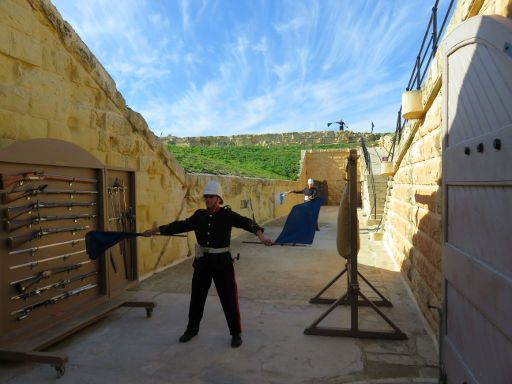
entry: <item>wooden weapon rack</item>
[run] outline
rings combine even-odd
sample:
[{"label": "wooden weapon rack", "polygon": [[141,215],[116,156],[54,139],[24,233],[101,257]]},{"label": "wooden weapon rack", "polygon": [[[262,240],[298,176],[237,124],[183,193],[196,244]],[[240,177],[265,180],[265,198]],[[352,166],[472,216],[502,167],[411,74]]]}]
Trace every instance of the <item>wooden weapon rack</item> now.
[{"label": "wooden weapon rack", "polygon": [[18,142],[0,150],[0,208],[2,220],[0,230],[0,360],[37,362],[54,365],[59,377],[65,373],[66,355],[44,352],[46,348],[98,320],[119,307],[145,307],[147,317],[151,316],[155,303],[132,301],[126,289],[138,282],[136,239],[124,241],[113,247],[97,260],[90,260],[86,252],[84,237],[89,230],[135,231],[135,174],[132,170],[106,167],[93,156],[78,146],[61,140],[37,139]]},{"label": "wooden weapon rack", "polygon": [[[382,339],[393,339],[402,340],[407,339],[407,335],[400,330],[378,307],[380,306],[391,307],[391,302],[387,299],[358,271],[357,220],[357,203],[358,199],[357,186],[357,162],[358,156],[356,150],[351,150],[347,163],[347,168],[349,195],[349,216],[350,246],[350,256],[347,260],[346,267],[336,276],[316,295],[310,301],[311,303],[330,304],[329,308],[308,327],[303,332],[308,335],[316,335],[342,337],[348,337]],[[366,306],[371,308],[391,327],[392,331],[361,330],[359,326],[359,306]],[[327,327],[317,325],[340,305],[350,306],[350,328]],[[321,298],[322,294],[338,280],[344,273],[347,273],[347,290],[339,299]],[[360,291],[359,276],[381,298],[378,300],[371,300]]]}]

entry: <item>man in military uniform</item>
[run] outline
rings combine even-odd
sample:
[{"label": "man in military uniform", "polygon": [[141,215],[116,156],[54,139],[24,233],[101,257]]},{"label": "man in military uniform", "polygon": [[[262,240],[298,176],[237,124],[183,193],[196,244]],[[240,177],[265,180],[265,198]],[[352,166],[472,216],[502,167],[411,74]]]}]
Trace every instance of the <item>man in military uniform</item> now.
[{"label": "man in military uniform", "polygon": [[236,227],[254,233],[264,245],[272,245],[272,241],[263,236],[264,229],[255,222],[234,212],[228,207],[220,207],[223,202],[223,194],[219,182],[211,180],[205,187],[203,196],[205,201],[206,209],[199,209],[190,217],[181,221],[177,221],[151,229],[145,231],[143,235],[148,237],[158,233],[165,235],[170,235],[194,230],[197,239],[196,250],[196,256],[193,263],[194,270],[193,274],[188,326],[185,332],[180,338],[179,342],[187,342],[197,335],[207,296],[212,280],[214,281],[228,325],[232,337],[230,346],[237,348],[242,344],[241,333],[241,326],[235,275],[232,258],[230,252],[231,228]]},{"label": "man in military uniform", "polygon": [[291,190],[286,192],[286,194],[292,193],[297,194],[303,194],[304,196],[304,201],[307,202],[312,200],[317,197],[318,193],[318,191],[316,187],[314,187],[314,182],[312,178],[309,178],[307,182],[307,187],[301,190]]},{"label": "man in military uniform", "polygon": [[[301,190],[291,190],[284,193],[288,194],[290,193],[299,194],[303,194],[304,196],[304,202],[309,202],[316,198],[318,195],[318,191],[316,187],[314,187],[314,180],[310,177],[307,182],[307,187]],[[315,230],[319,232],[319,226],[317,221]]]}]

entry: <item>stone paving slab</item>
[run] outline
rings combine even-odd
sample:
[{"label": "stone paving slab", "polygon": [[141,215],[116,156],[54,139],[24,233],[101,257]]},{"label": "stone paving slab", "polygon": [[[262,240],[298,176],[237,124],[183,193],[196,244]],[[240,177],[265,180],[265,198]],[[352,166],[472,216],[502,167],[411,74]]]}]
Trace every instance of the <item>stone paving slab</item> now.
[{"label": "stone paving slab", "polygon": [[[335,253],[335,227],[337,207],[321,207],[320,229],[311,247],[266,247],[242,242],[255,239],[249,234],[233,240],[234,253],[241,252],[241,258],[236,265],[243,330],[243,345],[237,349],[230,348],[228,330],[214,287],[210,290],[200,334],[186,345],[177,342],[186,325],[192,269],[191,260],[187,260],[142,282],[133,292],[143,300],[155,300],[157,305],[152,318],[146,318],[144,310],[139,308],[121,308],[108,317],[49,349],[69,355],[66,373],[58,383],[213,383],[330,384],[353,383],[435,383],[437,355],[432,339],[425,330],[415,305],[408,294],[396,267],[385,253],[381,243],[370,241],[370,231],[362,230],[359,261],[361,271],[395,306],[381,309],[410,337],[404,341],[343,338],[304,335],[302,331],[327,309],[326,305],[311,305],[307,301],[344,267],[344,260]],[[56,381],[55,371],[46,365],[0,362],[0,383],[52,383]],[[348,309],[340,305],[319,325],[339,327],[349,327],[350,316]],[[387,326],[370,308],[360,308],[360,326],[368,329],[385,330]],[[265,225],[267,235],[275,239],[283,224],[283,219]],[[325,294],[338,298],[346,288],[344,278]],[[362,285],[363,291],[371,295],[371,289]]]}]

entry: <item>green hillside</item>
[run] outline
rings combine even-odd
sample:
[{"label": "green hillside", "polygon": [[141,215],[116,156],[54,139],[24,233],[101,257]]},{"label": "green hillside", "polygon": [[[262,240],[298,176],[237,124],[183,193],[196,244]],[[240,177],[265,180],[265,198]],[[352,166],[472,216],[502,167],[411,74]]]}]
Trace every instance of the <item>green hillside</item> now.
[{"label": "green hillside", "polygon": [[[178,146],[168,144],[168,149],[187,172],[257,177],[265,178],[295,180],[299,171],[301,150],[305,149],[303,145],[249,146],[198,146],[192,147]],[[347,148],[357,146],[357,143],[346,143],[348,144],[315,145],[314,149]]]}]

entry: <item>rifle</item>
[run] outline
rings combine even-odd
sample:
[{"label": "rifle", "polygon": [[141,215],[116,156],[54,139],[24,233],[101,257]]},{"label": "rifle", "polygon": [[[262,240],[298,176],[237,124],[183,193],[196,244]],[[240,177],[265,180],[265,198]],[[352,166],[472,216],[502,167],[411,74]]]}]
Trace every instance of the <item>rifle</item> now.
[{"label": "rifle", "polygon": [[93,288],[97,286],[97,284],[87,284],[87,285],[68,291],[58,295],[46,300],[36,303],[15,311],[11,312],[11,315],[17,315],[17,320],[22,320],[28,317],[29,314],[35,309],[43,306],[47,306],[51,304],[55,304],[62,300],[66,299],[73,296],[80,294],[85,291]]},{"label": "rifle", "polygon": [[98,194],[98,191],[84,190],[69,190],[51,189],[47,189],[47,184],[37,187],[33,188],[14,192],[4,193],[3,198],[3,203],[6,204],[13,202],[26,197],[28,201],[32,197],[40,194],[69,194],[72,199],[73,195],[82,194]]},{"label": "rifle", "polygon": [[63,279],[58,282],[42,287],[34,289],[34,290],[17,295],[11,297],[11,300],[17,300],[21,299],[26,300],[31,297],[36,296],[40,296],[44,292],[53,288],[55,289],[59,289],[63,288],[73,282],[78,281],[82,281],[89,277],[97,274],[97,271],[93,271],[88,273],[68,279]]},{"label": "rifle", "polygon": [[19,174],[14,175],[10,175],[0,174],[0,189],[4,189],[15,183],[19,183],[19,185],[23,185],[24,181],[43,180],[49,180],[66,181],[70,183],[70,186],[74,182],[96,184],[98,179],[76,177],[66,176],[67,175],[52,174],[41,172],[33,171],[35,172],[27,172]]},{"label": "rifle", "polygon": [[9,255],[26,253],[30,253],[31,256],[35,254],[38,250],[57,246],[61,245],[70,244],[73,246],[80,242],[85,240],[85,238],[81,238],[83,239],[75,239],[67,241],[50,244],[24,249],[9,252]]},{"label": "rifle", "polygon": [[12,270],[27,267],[33,268],[42,263],[59,259],[63,259],[64,261],[68,258],[74,255],[75,255],[87,252],[86,251],[85,249],[79,251],[71,252],[60,255],[47,258],[39,260],[36,260],[28,263],[12,266],[8,269]]},{"label": "rifle", "polygon": [[59,233],[66,232],[74,232],[87,230],[90,226],[81,226],[79,227],[73,227],[51,228],[47,228],[34,231],[31,233],[27,234],[8,237],[8,241],[11,248],[13,248],[28,241],[30,241],[36,238],[40,238],[46,235]]},{"label": "rifle", "polygon": [[57,215],[53,215],[33,217],[25,219],[15,220],[9,220],[5,222],[4,226],[6,232],[11,232],[16,230],[25,226],[30,227],[35,224],[48,221],[67,220],[72,220],[76,222],[81,219],[92,219],[97,217],[97,215],[85,214],[79,214],[75,215],[65,215],[61,216]]},{"label": "rifle", "polygon": [[[42,281],[42,280],[50,278],[51,276],[65,272],[69,272],[81,268],[85,264],[91,263],[89,260],[83,262],[68,266],[54,268],[42,271],[35,275],[15,281],[11,282],[10,285],[15,287],[15,288],[20,295],[25,292],[27,288]],[[21,284],[27,282],[26,286]]]},{"label": "rifle", "polygon": [[56,202],[47,203],[38,201],[35,203],[33,203],[22,206],[12,207],[8,207],[6,210],[6,215],[8,220],[15,218],[25,213],[31,214],[33,210],[52,208],[66,207],[69,211],[74,207],[89,207],[97,205],[95,202],[64,202],[66,203]]}]

